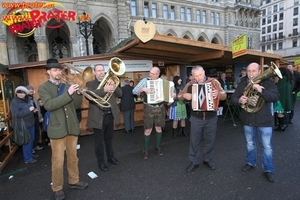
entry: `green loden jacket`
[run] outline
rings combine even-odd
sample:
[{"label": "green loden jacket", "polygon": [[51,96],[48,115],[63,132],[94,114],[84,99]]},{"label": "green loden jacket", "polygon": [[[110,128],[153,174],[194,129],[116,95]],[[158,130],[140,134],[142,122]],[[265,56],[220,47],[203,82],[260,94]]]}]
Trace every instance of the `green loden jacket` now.
[{"label": "green loden jacket", "polygon": [[38,87],[38,93],[43,103],[46,110],[51,112],[50,119],[47,131],[48,135],[50,139],[58,139],[66,137],[68,135],[72,135],[79,136],[80,132],[80,128],[76,113],[76,109],[80,108],[82,103],[82,95],[78,95],[76,92],[72,95],[69,95],[67,91],[68,91],[69,85],[65,85],[64,91],[61,95],[57,97],[58,87],[49,81],[47,81]]}]

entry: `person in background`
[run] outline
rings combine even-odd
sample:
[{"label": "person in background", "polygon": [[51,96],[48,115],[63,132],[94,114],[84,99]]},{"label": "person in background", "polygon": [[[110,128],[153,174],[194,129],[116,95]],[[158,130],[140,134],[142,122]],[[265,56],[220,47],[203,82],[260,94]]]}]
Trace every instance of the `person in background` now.
[{"label": "person in background", "polygon": [[[52,163],[52,189],[54,197],[57,200],[65,199],[65,194],[63,190],[64,178],[63,172],[64,170],[64,161],[65,153],[66,151],[68,178],[69,188],[82,190],[88,187],[88,183],[79,180],[79,173],[77,151],[77,143],[80,132],[79,123],[76,114],[76,109],[81,107],[82,101],[82,96],[79,91],[79,84],[73,84],[69,85],[61,82],[62,71],[63,67],[59,64],[58,60],[54,58],[51,58],[46,61],[46,71],[49,76],[49,80],[48,80],[39,86],[38,93],[43,103],[46,110],[50,112],[50,117],[47,132],[50,139],[52,155],[51,161]],[[61,93],[59,97],[57,93]]]},{"label": "person in background", "polygon": [[124,122],[125,128],[124,132],[127,133],[132,132],[134,129],[134,115],[135,105],[134,96],[132,92],[133,88],[130,84],[129,80],[125,80],[124,82],[124,86],[121,88],[122,92],[121,100],[120,105],[120,110],[122,111],[123,115]]},{"label": "person in background", "polygon": [[[119,109],[117,103],[115,99],[122,96],[122,91],[120,87],[116,86],[116,83],[110,80],[102,80],[105,76],[105,67],[101,64],[95,64],[94,69],[95,79],[86,83],[87,90],[91,91],[100,96],[100,97],[104,97],[108,93],[112,95],[108,101],[111,106],[106,108],[100,106],[93,101],[89,100],[89,105],[87,123],[87,128],[92,128],[94,132],[95,142],[95,153],[99,169],[103,171],[108,171],[108,167],[105,163],[104,156],[104,146],[106,150],[107,161],[114,165],[119,165],[120,163],[114,156],[113,146],[112,141],[113,143],[114,122],[119,123]],[[107,81],[107,84],[102,87],[98,89],[98,87],[102,81]]]},{"label": "person in background", "polygon": [[234,87],[237,88],[237,85],[240,83],[241,79],[247,75],[247,71],[246,68],[243,67],[240,71],[240,75],[236,78],[234,83]]},{"label": "person in background", "polygon": [[18,123],[19,128],[21,125],[21,120],[22,118],[24,122],[29,131],[30,135],[30,141],[26,144],[22,146],[23,155],[25,163],[33,163],[37,162],[36,158],[39,156],[32,153],[33,142],[35,137],[34,111],[35,113],[36,111],[35,107],[31,104],[30,96],[29,98],[28,93],[28,89],[24,86],[18,86],[15,90],[16,95],[12,100],[10,104],[10,110],[12,114],[12,124]]},{"label": "person in background", "polygon": [[[210,169],[215,170],[216,168],[212,160],[214,153],[214,146],[217,129],[217,121],[218,119],[216,111],[208,111],[202,110],[196,111],[192,110],[190,120],[191,125],[190,134],[190,139],[189,156],[190,164],[186,170],[189,174],[190,173],[199,166],[201,157],[200,154],[200,141],[204,131],[203,161],[203,164],[210,168]],[[192,70],[193,78],[196,82],[189,82],[181,92],[180,91],[179,98],[181,100],[185,99],[188,101],[192,101],[192,89],[193,83],[198,83],[199,90],[203,91],[205,88],[204,83],[209,82],[213,85],[212,90],[212,97],[217,101],[226,99],[226,94],[217,79],[211,78],[206,77],[203,67],[198,65],[193,67]]]},{"label": "person in background", "polygon": [[[227,73],[223,72],[218,80],[220,82],[221,86],[225,91],[229,89],[228,86],[228,84],[226,80],[226,74]],[[223,116],[223,111],[226,101],[224,100],[222,101],[220,101],[219,104],[219,108],[217,112],[217,116]]]},{"label": "person in background", "polygon": [[[134,88],[134,86],[135,84],[133,80],[130,80],[129,85]],[[136,101],[138,97],[137,95],[133,95],[135,99]]]},{"label": "person in background", "polygon": [[[294,81],[294,84],[292,92],[293,108],[294,106],[297,98],[297,94],[300,90],[300,74],[299,72],[294,70],[294,66],[292,64],[288,64],[290,65],[287,65],[287,67],[292,73]],[[288,123],[291,124],[292,124],[292,120],[294,116],[294,108],[289,114],[289,118]]]},{"label": "person in background", "polygon": [[47,112],[40,98],[39,97],[38,101],[40,108],[43,120],[41,121],[39,125],[40,125],[41,133],[41,143],[44,149],[45,148],[47,147],[50,146],[50,140],[47,134],[47,132],[48,131],[44,130],[43,123],[44,117],[46,112]]},{"label": "person in background", "polygon": [[[246,141],[246,146],[247,152],[245,162],[246,160],[246,164],[242,167],[242,171],[246,172],[250,171],[256,167],[257,158],[256,135],[257,134],[259,138],[261,144],[262,152],[261,159],[262,157],[262,166],[267,180],[271,182],[275,182],[274,173],[275,169],[273,163],[273,153],[271,141],[272,137],[273,114],[272,111],[273,102],[276,102],[279,98],[279,94],[276,86],[273,79],[264,79],[258,85],[257,83],[253,84],[251,90],[258,92],[259,98],[262,98],[264,103],[262,107],[259,111],[254,113],[244,109],[241,109],[240,118],[243,125],[244,133]],[[235,91],[231,97],[231,101],[233,105],[239,106],[243,105],[247,105],[249,97],[244,94],[244,90],[246,86],[250,83],[251,79],[257,77],[261,72],[261,66],[257,63],[250,63],[247,68],[247,76],[241,79],[241,81]]]},{"label": "person in background", "polygon": [[31,85],[27,85],[26,87],[28,90],[28,95],[30,98],[31,103],[35,108],[34,112],[35,124],[35,138],[33,144],[33,153],[35,153],[35,150],[39,150],[43,149],[43,145],[40,142],[41,138],[40,123],[42,123],[43,119],[41,112],[41,110],[37,99],[33,96],[35,92],[33,87]]},{"label": "person in background", "polygon": [[173,120],[172,126],[173,130],[173,137],[175,138],[177,137],[176,132],[178,126],[179,120],[180,122],[182,135],[187,136],[187,135],[185,131],[185,127],[186,125],[185,120],[187,116],[186,110],[186,106],[183,100],[179,100],[178,97],[179,92],[182,90],[182,80],[179,76],[175,76],[173,79],[175,92],[176,94],[176,98],[175,96],[174,101],[170,106],[170,112],[169,117],[172,121]]},{"label": "person in background", "polygon": [[150,94],[152,91],[152,89],[147,87],[147,81],[150,80],[155,80],[159,79],[160,71],[161,70],[157,67],[152,67],[149,73],[149,77],[145,78],[142,79],[135,87],[132,92],[136,95],[143,95],[144,97],[144,113],[143,117],[144,125],[144,149],[142,152],[142,159],[148,159],[149,157],[148,148],[149,150],[150,136],[152,131],[153,125],[154,123],[156,133],[155,134],[156,141],[155,148],[156,153],[161,156],[163,155],[163,152],[160,146],[161,142],[162,134],[162,127],[165,127],[165,118],[166,114],[165,111],[164,103],[149,104],[147,100],[147,94]]},{"label": "person in background", "polygon": [[[191,106],[190,101],[185,101],[187,114],[187,118],[189,119],[190,118],[191,110]],[[193,83],[194,82],[193,78],[192,73],[189,73],[188,78],[186,80],[186,84],[191,83],[189,82]]]},{"label": "person in background", "polygon": [[274,110],[275,114],[274,115],[275,131],[285,131],[285,128],[288,126],[289,114],[293,108],[293,98],[292,94],[294,82],[293,76],[291,71],[284,67],[279,68],[279,69],[282,75],[282,79],[278,79],[278,80],[276,84],[280,97],[279,95],[279,100],[275,102],[274,106]]}]

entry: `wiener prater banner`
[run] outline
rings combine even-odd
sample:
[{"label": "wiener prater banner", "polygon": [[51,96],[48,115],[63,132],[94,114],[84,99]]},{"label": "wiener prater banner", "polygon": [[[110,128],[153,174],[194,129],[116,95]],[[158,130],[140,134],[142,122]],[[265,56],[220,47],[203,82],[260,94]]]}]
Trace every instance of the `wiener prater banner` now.
[{"label": "wiener prater banner", "polygon": [[[49,3],[41,2],[2,2],[2,8],[9,9],[7,13],[1,17],[3,24],[7,25],[11,33],[16,35],[20,37],[27,37],[32,36],[36,28],[43,27],[54,29],[62,27],[64,25],[64,21],[76,21],[76,12],[72,10],[66,10],[62,4],[57,2],[47,2]],[[53,19],[57,22],[54,26],[47,25],[48,20],[49,21]]]}]

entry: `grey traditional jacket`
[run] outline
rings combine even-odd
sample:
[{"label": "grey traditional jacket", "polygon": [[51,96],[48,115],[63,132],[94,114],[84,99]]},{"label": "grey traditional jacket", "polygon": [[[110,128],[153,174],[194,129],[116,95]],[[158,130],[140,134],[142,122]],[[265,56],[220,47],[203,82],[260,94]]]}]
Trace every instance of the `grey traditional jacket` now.
[{"label": "grey traditional jacket", "polygon": [[47,131],[49,138],[54,139],[64,138],[68,135],[73,135],[78,136],[80,133],[80,128],[76,113],[76,109],[80,108],[82,103],[82,95],[79,95],[75,92],[72,96],[67,93],[69,86],[67,85],[65,86],[64,91],[61,95],[57,97],[58,90],[58,86],[55,85],[49,81],[48,81],[39,86],[38,92],[40,96],[46,110],[51,112],[50,116],[50,120]]},{"label": "grey traditional jacket", "polygon": [[[103,111],[97,104],[92,101],[89,101],[89,106],[87,122],[87,127],[89,128],[93,128],[102,129],[103,115]],[[119,109],[115,99],[122,96],[122,91],[120,87],[117,87],[109,100],[109,102],[111,105],[111,109],[114,119],[116,123],[119,123]],[[88,90],[92,91],[101,97],[104,97],[106,93],[103,87],[97,90],[98,85],[99,87],[100,82],[96,79],[86,83],[86,85]]]}]

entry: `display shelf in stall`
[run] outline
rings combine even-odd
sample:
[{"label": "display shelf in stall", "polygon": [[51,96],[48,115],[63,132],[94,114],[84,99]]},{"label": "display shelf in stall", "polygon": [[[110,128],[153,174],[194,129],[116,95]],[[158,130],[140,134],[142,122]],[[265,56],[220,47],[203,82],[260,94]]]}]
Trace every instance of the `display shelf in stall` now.
[{"label": "display shelf in stall", "polygon": [[2,170],[6,165],[17,150],[18,146],[14,144],[11,140],[11,137],[13,133],[12,128],[10,111],[9,106],[10,102],[14,95],[13,88],[14,90],[14,83],[6,77],[6,75],[0,73],[0,127],[0,174]]}]

